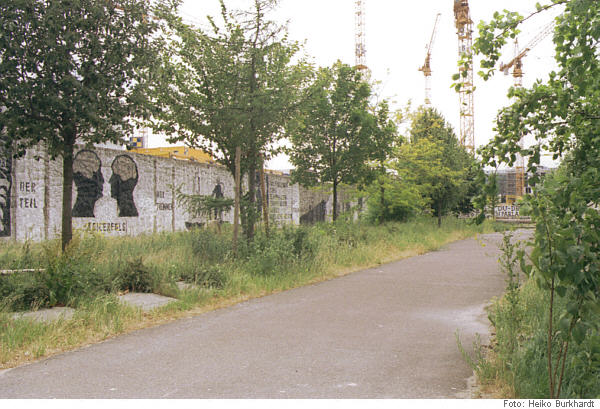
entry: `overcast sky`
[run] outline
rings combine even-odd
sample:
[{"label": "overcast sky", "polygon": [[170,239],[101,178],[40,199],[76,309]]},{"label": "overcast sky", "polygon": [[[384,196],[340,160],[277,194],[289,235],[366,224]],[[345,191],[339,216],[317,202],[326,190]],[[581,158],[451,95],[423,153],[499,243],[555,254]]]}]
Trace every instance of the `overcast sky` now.
[{"label": "overcast sky", "polygon": [[[366,0],[366,59],[373,78],[382,82],[382,95],[392,101],[392,107],[401,108],[411,101],[413,109],[422,104],[424,99],[424,76],[418,69],[423,64],[426,53],[425,48],[429,41],[437,12],[441,14],[437,36],[432,53],[432,105],[441,112],[459,135],[459,119],[458,96],[451,87],[453,74],[457,72],[458,42],[454,23],[453,0],[421,0],[417,1],[389,0]],[[305,52],[318,66],[330,66],[338,59],[345,63],[354,65],[355,0],[280,0],[280,4],[272,19],[288,25],[290,38],[305,43]],[[493,136],[493,120],[497,111],[508,103],[506,94],[514,79],[499,72],[491,81],[484,82],[475,73],[475,142],[478,147],[484,144]],[[551,35],[544,40],[524,58],[524,86],[530,86],[537,78],[546,79],[550,70],[555,68]],[[480,20],[489,21],[496,10],[503,8],[526,15],[535,9],[536,0],[504,0],[500,3],[487,0],[471,0],[470,5],[474,28]],[[201,23],[206,21],[206,15],[219,16],[219,0],[185,0],[180,13],[186,20]],[[519,41],[522,48],[557,14],[553,11],[552,15],[544,13],[528,21],[524,26]],[[252,4],[252,0],[225,0],[229,8],[247,8]],[[277,169],[290,168],[286,158],[280,157],[272,160],[269,167]],[[514,52],[514,46],[510,43],[505,51],[504,61],[510,61]],[[150,141],[150,147],[163,145],[163,141],[156,137]]]}]

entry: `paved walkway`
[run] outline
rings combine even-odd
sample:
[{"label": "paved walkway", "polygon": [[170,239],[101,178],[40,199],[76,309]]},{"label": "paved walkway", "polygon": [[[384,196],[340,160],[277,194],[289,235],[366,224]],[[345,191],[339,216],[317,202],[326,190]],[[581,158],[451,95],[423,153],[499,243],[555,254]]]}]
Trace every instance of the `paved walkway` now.
[{"label": "paved walkway", "polygon": [[334,280],[246,302],[238,305],[158,327],[139,331],[95,345],[25,366],[0,372],[0,398],[394,398],[448,398],[464,396],[471,370],[461,357],[455,338],[457,330],[465,346],[470,346],[477,332],[486,337],[488,327],[484,307],[492,297],[501,294],[505,285],[497,263],[500,233],[451,244],[442,250],[356,273]]}]

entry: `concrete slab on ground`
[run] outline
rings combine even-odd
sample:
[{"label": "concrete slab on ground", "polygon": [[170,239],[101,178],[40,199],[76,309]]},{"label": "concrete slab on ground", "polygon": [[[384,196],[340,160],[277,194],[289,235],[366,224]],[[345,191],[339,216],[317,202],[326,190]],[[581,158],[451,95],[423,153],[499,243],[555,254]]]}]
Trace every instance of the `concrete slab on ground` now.
[{"label": "concrete slab on ground", "polygon": [[154,309],[168,304],[169,303],[177,300],[173,298],[150,293],[128,293],[123,295],[118,296],[119,300],[124,303],[139,307],[144,311],[149,311]]},{"label": "concrete slab on ground", "polygon": [[53,322],[62,319],[66,320],[71,319],[75,311],[74,309],[67,307],[56,307],[49,309],[43,309],[35,311],[13,313],[13,319],[24,318],[31,319],[35,321],[42,322]]}]

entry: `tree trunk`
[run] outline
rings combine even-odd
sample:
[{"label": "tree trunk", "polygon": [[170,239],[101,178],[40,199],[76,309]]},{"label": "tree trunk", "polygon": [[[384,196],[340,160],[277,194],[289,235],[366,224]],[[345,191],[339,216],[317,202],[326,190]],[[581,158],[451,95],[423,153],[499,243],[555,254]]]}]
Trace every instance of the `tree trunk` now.
[{"label": "tree trunk", "polygon": [[74,142],[75,138],[70,136],[65,138],[65,146],[63,150],[63,192],[62,215],[62,230],[61,234],[62,246],[63,253],[72,239],[72,202],[73,180],[73,164]]},{"label": "tree trunk", "polygon": [[381,177],[380,182],[380,198],[381,212],[379,216],[379,222],[382,223],[384,222],[387,209],[385,203],[385,184],[384,180],[386,172],[383,163],[381,163],[380,166]]},{"label": "tree trunk", "polygon": [[232,245],[234,254],[237,255],[238,245],[239,226],[240,210],[240,193],[241,171],[240,167],[241,165],[241,149],[238,145],[235,152],[235,180],[234,211],[233,239]]},{"label": "tree trunk", "polygon": [[382,180],[380,187],[380,198],[381,212],[379,216],[379,223],[383,223],[385,219],[386,208],[385,203],[385,189],[383,181]]},{"label": "tree trunk", "polygon": [[264,166],[264,159],[260,169],[261,196],[263,216],[266,236],[269,237],[269,215],[267,198],[266,189],[265,177]]},{"label": "tree trunk", "polygon": [[245,230],[246,237],[249,242],[253,240],[255,233],[256,213],[257,215],[256,202],[256,160],[251,159],[249,164],[248,173],[248,200],[246,212],[246,223]]},{"label": "tree trunk", "polygon": [[337,181],[334,180],[333,183],[333,204],[332,217],[334,223],[337,219]]},{"label": "tree trunk", "polygon": [[438,228],[441,228],[442,222],[442,206],[441,201],[439,201],[437,206],[438,220]]},{"label": "tree trunk", "polygon": [[550,298],[549,313],[548,324],[547,347],[548,375],[549,381],[549,391],[551,399],[555,397],[554,392],[554,378],[552,370],[553,369],[552,358],[552,341],[554,336],[553,329],[553,315],[555,284],[555,278],[553,277],[551,282],[550,293]]}]

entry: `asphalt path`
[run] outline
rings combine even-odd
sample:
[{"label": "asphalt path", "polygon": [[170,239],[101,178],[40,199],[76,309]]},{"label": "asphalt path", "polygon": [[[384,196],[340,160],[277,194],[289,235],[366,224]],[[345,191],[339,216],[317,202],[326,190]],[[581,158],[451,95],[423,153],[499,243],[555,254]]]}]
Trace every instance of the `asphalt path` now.
[{"label": "asphalt path", "polygon": [[468,349],[478,333],[485,340],[489,335],[489,327],[484,308],[492,297],[502,294],[506,280],[498,265],[500,234],[492,234],[451,244],[441,250],[355,273],[333,280],[265,297],[161,326],[134,332],[94,345],[31,364],[0,372],[0,398],[443,398],[468,397],[467,380],[474,374],[457,348],[456,333]]}]

